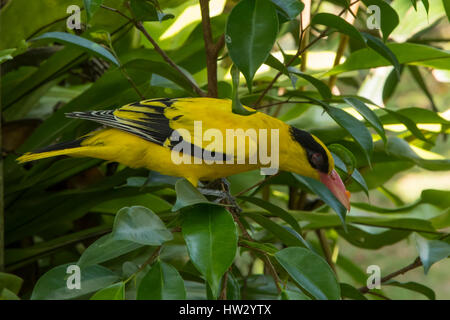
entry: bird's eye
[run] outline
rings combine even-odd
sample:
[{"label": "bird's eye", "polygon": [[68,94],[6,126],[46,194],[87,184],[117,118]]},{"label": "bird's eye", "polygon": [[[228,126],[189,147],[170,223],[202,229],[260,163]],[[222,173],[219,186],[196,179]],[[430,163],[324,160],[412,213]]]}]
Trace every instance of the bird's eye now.
[{"label": "bird's eye", "polygon": [[310,157],[310,161],[316,169],[317,168],[321,168],[324,164],[324,159],[322,155],[322,154],[315,152],[317,153],[312,153]]}]

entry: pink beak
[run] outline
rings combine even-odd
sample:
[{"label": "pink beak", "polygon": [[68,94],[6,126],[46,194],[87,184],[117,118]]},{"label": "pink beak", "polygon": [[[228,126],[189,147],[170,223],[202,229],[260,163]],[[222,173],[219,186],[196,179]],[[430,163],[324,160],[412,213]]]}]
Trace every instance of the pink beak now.
[{"label": "pink beak", "polygon": [[350,192],[346,190],[345,186],[340,177],[338,173],[333,169],[331,173],[327,174],[319,172],[321,182],[327,186],[327,187],[340,202],[345,206],[349,212],[350,210]]}]

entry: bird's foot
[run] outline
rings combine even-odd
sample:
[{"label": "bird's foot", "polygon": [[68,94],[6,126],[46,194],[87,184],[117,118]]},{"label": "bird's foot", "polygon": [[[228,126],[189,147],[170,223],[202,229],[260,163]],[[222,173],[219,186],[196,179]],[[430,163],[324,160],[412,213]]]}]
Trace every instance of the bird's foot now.
[{"label": "bird's foot", "polygon": [[[230,190],[230,183],[225,179],[224,178],[213,181],[205,186],[207,188],[197,188],[201,193],[207,196],[213,196],[217,198],[213,202],[218,203],[224,202],[234,208],[238,213],[242,212],[242,210],[237,203],[236,198],[231,195]],[[219,190],[210,188],[210,187],[218,186],[223,188],[225,190]]]}]

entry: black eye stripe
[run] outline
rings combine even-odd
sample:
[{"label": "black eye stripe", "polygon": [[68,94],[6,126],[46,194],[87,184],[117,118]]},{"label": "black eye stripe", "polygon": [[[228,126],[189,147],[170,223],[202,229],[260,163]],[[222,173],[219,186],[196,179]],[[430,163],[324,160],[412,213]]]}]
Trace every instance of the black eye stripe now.
[{"label": "black eye stripe", "polygon": [[[291,136],[305,149],[307,153],[307,157],[309,162],[312,167],[324,173],[328,173],[329,169],[329,163],[327,154],[323,147],[313,138],[311,134],[305,131],[296,128],[291,126],[290,129]],[[312,158],[314,154],[318,154],[322,156],[322,161],[314,161]]]}]

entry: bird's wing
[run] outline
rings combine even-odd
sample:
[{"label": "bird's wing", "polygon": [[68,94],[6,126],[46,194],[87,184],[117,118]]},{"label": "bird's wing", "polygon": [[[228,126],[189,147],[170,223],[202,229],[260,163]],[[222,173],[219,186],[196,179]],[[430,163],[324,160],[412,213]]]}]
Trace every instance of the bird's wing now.
[{"label": "bird's wing", "polygon": [[[236,158],[236,152],[232,155],[225,155],[225,142],[220,150],[214,150],[215,144],[196,139],[196,125],[201,121],[201,130],[215,129],[221,132],[225,138],[225,128],[215,127],[232,111],[225,108],[213,108],[208,112],[208,105],[203,108],[202,104],[209,104],[205,100],[193,98],[191,99],[157,99],[147,100],[126,105],[116,110],[93,111],[87,112],[74,112],[65,115],[71,118],[78,118],[95,121],[104,125],[128,132],[149,141],[171,149],[177,146],[179,151],[195,156],[202,155],[206,149],[214,159],[227,160],[231,158]],[[249,138],[250,144],[257,143]]]}]

